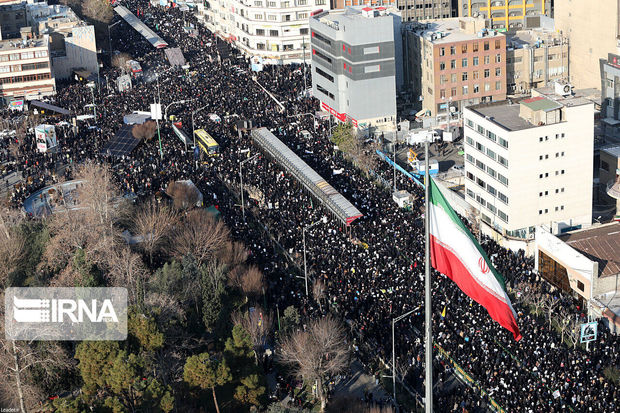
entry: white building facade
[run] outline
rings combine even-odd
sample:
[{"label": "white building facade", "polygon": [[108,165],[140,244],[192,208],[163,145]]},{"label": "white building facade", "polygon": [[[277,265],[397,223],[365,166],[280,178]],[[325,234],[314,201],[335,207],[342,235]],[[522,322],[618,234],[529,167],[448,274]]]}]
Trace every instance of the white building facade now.
[{"label": "white building facade", "polygon": [[264,62],[273,64],[300,63],[304,61],[304,49],[306,62],[310,60],[309,16],[318,9],[329,10],[330,4],[328,0],[213,0],[205,11],[205,23],[210,30],[224,38],[233,41],[240,50],[248,57],[260,56]]},{"label": "white building facade", "polygon": [[524,239],[533,239],[536,225],[542,225],[557,234],[573,229],[589,227],[592,221],[594,108],[592,103],[584,98],[554,95],[552,87],[533,91],[532,98],[515,101],[504,101],[471,106],[464,109],[465,159],[465,196],[467,201],[478,214],[481,220],[505,236]]}]

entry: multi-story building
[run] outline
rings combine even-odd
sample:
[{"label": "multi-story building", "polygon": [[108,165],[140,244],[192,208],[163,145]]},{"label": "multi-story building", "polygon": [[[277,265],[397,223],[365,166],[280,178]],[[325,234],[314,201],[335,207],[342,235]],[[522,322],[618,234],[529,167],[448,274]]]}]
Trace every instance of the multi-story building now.
[{"label": "multi-story building", "polygon": [[222,37],[233,41],[248,57],[259,56],[269,63],[300,63],[304,61],[304,52],[306,60],[310,58],[309,35],[308,21],[311,14],[318,9],[329,10],[329,2],[325,0],[213,0],[205,11],[205,23],[210,30]]},{"label": "multi-story building", "polygon": [[413,21],[431,19],[435,19],[455,17],[456,9],[453,5],[453,0],[332,0],[331,5],[332,9],[343,9],[350,6],[363,6],[376,7],[380,6],[389,7],[397,7],[401,14],[402,21]]},{"label": "multi-story building", "polygon": [[536,23],[528,24],[527,19],[540,15],[546,15],[551,17],[553,12],[552,7],[553,0],[458,0],[458,16],[475,18],[480,17],[490,20],[490,28],[498,30],[506,30],[511,31],[536,26]]},{"label": "multi-story building", "polygon": [[567,79],[569,63],[568,54],[569,49],[568,40],[556,31],[541,29],[531,29],[527,30],[521,30],[507,36],[506,68],[507,72],[507,94],[529,94],[532,89],[546,86],[558,81]]},{"label": "multi-story building", "polygon": [[14,99],[24,98],[29,99],[37,99],[43,96],[55,94],[55,80],[51,72],[49,45],[49,37],[45,35],[35,38],[12,39],[0,41],[0,97],[6,104]]},{"label": "multi-story building", "polygon": [[419,69],[421,73],[407,76],[413,83],[412,88],[414,95],[419,95],[422,100],[422,108],[428,115],[433,116],[451,111],[460,111],[466,106],[479,103],[506,99],[506,37],[496,31],[485,29],[485,19],[463,18],[452,18],[441,20],[424,22],[420,30],[406,32],[409,54],[407,66],[413,70]]},{"label": "multi-story building", "polygon": [[341,121],[350,120],[356,127],[396,125],[396,92],[401,89],[403,80],[402,65],[402,53],[401,20],[397,12],[387,10],[383,7],[373,8],[364,8],[348,8],[343,11],[333,12],[324,12],[314,15],[310,20],[312,56],[312,81],[313,95],[320,100],[322,109],[329,112]]},{"label": "multi-story building", "polygon": [[591,226],[592,218],[594,118],[593,102],[582,97],[573,96],[560,87],[555,94],[555,88],[533,89],[531,98],[481,104],[467,107],[464,112],[466,199],[473,209],[479,212],[481,220],[503,235],[525,239],[533,237],[535,225],[543,225],[556,234],[572,229]]},{"label": "multi-story building", "polygon": [[616,0],[598,0],[593,2],[573,0],[555,1],[555,11],[554,16],[556,29],[569,39],[570,45],[569,59],[570,65],[569,80],[575,87],[580,89],[600,87],[600,79],[593,73],[599,73],[599,59],[607,59],[608,53],[618,53],[618,42],[620,38],[620,3]]},{"label": "multi-story building", "polygon": [[66,79],[71,77],[73,71],[77,69],[85,70],[95,74],[100,70],[97,58],[97,49],[94,26],[87,24],[76,15],[69,7],[62,5],[49,5],[45,2],[30,4],[26,5],[28,23],[36,34],[49,34],[50,42],[50,51],[52,58],[52,65],[54,77],[58,79]]},{"label": "multi-story building", "polygon": [[601,80],[600,78],[601,96],[601,117],[603,118],[601,123],[605,136],[611,140],[620,141],[620,55],[609,53],[606,60],[601,59],[600,64]]},{"label": "multi-story building", "polygon": [[25,5],[21,3],[17,4],[8,4],[0,2],[0,40],[8,38],[20,37],[20,28],[27,25],[27,20],[25,8]]}]

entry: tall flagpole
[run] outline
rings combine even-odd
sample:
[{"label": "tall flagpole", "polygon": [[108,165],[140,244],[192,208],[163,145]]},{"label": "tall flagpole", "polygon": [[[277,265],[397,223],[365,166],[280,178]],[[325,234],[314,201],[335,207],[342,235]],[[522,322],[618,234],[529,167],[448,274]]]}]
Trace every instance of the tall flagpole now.
[{"label": "tall flagpole", "polygon": [[426,372],[425,387],[425,413],[433,413],[433,402],[432,395],[433,383],[432,378],[433,374],[432,365],[432,342],[432,314],[431,301],[430,256],[429,227],[430,219],[429,215],[430,207],[429,199],[431,182],[430,183],[429,164],[429,143],[426,139],[425,146],[425,365]]}]

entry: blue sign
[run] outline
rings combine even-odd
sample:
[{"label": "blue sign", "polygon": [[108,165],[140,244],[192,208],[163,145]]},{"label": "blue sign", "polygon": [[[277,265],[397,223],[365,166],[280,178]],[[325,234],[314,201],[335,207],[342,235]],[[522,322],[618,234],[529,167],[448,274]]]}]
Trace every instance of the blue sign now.
[{"label": "blue sign", "polygon": [[597,340],[597,330],[598,322],[590,322],[581,324],[581,328],[580,343],[586,343]]},{"label": "blue sign", "polygon": [[448,106],[447,103],[443,103],[445,104],[440,104],[439,107],[440,110],[447,109]]}]

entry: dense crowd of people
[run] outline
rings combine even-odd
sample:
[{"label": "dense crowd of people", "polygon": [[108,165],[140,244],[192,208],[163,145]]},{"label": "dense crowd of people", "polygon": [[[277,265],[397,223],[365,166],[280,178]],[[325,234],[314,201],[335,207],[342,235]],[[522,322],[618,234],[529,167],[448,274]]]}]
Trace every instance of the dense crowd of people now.
[{"label": "dense crowd of people", "polygon": [[[331,312],[338,314],[349,325],[354,343],[370,349],[360,357],[391,360],[391,320],[423,304],[424,288],[424,235],[421,211],[424,201],[423,189],[400,174],[396,186],[415,195],[411,209],[398,208],[387,191],[358,169],[329,140],[330,122],[306,114],[318,111],[317,99],[305,97],[303,77],[310,74],[301,65],[267,66],[260,72],[251,72],[247,59],[236,60],[237,51],[201,26],[192,15],[152,6],[144,0],[121,0],[124,5],[142,18],[148,13],[158,24],[158,33],[173,47],[180,47],[191,69],[170,68],[162,50],[155,49],[123,22],[112,32],[114,48],[133,56],[145,69],[144,79],[125,92],[115,92],[111,82],[121,73],[121,68],[102,68],[101,78],[109,80],[95,92],[96,118],[57,128],[59,151],[38,153],[32,131],[26,131],[19,154],[9,149],[10,137],[0,143],[0,162],[21,173],[26,181],[11,191],[11,204],[17,208],[30,193],[63,177],[71,178],[72,166],[90,159],[111,165],[119,190],[143,198],[163,193],[169,180],[192,179],[204,195],[206,205],[217,205],[235,238],[244,241],[269,280],[268,301],[272,308],[298,307],[304,318]],[[515,302],[523,339],[517,342],[443,275],[433,272],[433,334],[436,345],[434,375],[439,384],[435,393],[437,411],[485,411],[491,399],[510,412],[620,411],[620,390],[602,375],[606,366],[620,366],[620,341],[600,325],[598,341],[588,351],[567,348],[557,333]],[[292,262],[301,262],[303,228],[330,214],[274,161],[262,155],[243,165],[248,221],[256,222],[252,226],[243,221],[238,199],[240,161],[260,152],[247,132],[238,133],[234,126],[238,120],[251,120],[254,125],[268,128],[337,189],[364,214],[348,228],[334,217],[306,232],[309,277],[322,280],[328,288],[321,304],[306,295]],[[220,153],[218,157],[195,156],[172,132],[166,119],[161,124],[162,153],[156,138],[142,143],[130,154],[119,158],[102,153],[102,148],[122,125],[123,116],[135,110],[146,110],[157,98],[186,129],[191,131],[192,117],[197,128],[204,128],[220,143]],[[410,386],[423,394],[424,378],[423,308],[397,324],[396,345],[398,370]],[[545,289],[576,314],[580,312],[569,299],[540,280],[533,271],[533,259],[504,249],[488,238],[481,243],[510,287],[526,283]],[[92,101],[90,89],[81,83],[61,84],[50,102],[78,114],[92,113],[84,107]],[[468,388],[457,391],[442,384],[451,373],[452,366],[440,353],[440,348],[474,378],[487,395]],[[377,162],[374,173],[391,182],[392,172],[386,163]],[[3,111],[0,116],[22,123],[23,114]],[[270,91],[285,106],[285,112],[260,86]],[[190,37],[184,28],[190,23],[196,27],[196,34]],[[39,122],[58,123],[58,119],[40,117]],[[301,135],[302,129],[312,132],[309,139]],[[217,114],[221,121],[214,120],[210,113]]]}]

